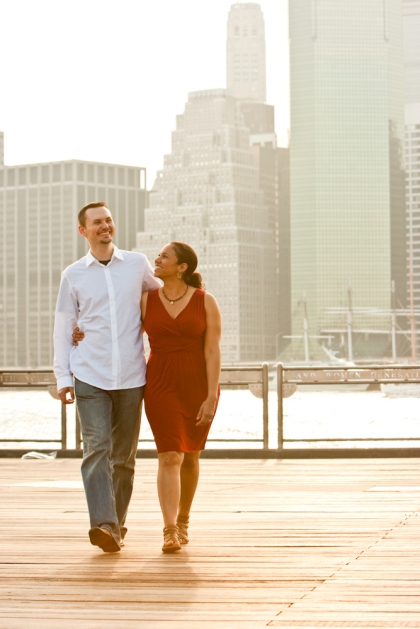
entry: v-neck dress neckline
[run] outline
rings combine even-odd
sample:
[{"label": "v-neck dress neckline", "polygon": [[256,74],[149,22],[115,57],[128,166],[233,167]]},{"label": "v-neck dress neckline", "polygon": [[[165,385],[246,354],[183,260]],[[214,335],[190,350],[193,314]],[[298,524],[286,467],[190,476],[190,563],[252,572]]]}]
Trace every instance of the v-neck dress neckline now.
[{"label": "v-neck dress neckline", "polygon": [[185,310],[187,309],[191,302],[194,298],[197,292],[197,288],[195,290],[186,306],[180,311],[176,317],[172,317],[169,313],[164,304],[159,294],[159,290],[158,289],[157,295],[158,299],[165,311],[172,321],[176,321]]}]

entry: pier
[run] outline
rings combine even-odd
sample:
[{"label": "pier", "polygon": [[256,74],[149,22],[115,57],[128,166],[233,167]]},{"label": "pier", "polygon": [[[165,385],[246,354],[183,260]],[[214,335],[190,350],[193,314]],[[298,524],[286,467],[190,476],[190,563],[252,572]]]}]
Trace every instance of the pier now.
[{"label": "pier", "polygon": [[420,627],[420,463],[419,459],[297,460],[203,460],[201,479],[191,519],[191,543],[171,557],[161,554],[162,526],[156,490],[157,460],[138,460],[135,488],[129,516],[126,544],[120,553],[106,554],[89,544],[87,511],[80,475],[80,460],[62,458],[54,460],[0,459],[0,628],[5,629],[198,629],[259,629],[265,627],[411,627]]}]

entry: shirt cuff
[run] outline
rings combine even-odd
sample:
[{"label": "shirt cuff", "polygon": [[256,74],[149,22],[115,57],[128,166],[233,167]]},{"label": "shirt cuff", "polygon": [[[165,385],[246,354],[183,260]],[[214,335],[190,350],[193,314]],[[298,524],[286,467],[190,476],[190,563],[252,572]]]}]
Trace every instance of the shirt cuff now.
[{"label": "shirt cuff", "polygon": [[74,387],[73,377],[70,375],[65,375],[58,378],[57,379],[57,389],[58,391],[64,388],[69,387]]}]

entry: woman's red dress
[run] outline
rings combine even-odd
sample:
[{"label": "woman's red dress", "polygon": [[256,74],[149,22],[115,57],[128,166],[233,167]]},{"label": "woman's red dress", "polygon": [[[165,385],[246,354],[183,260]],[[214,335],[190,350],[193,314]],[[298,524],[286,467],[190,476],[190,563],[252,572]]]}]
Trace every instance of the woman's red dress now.
[{"label": "woman's red dress", "polygon": [[205,292],[197,288],[186,306],[174,320],[166,310],[159,296],[158,290],[149,292],[147,302],[146,314],[143,324],[149,338],[151,350],[147,366],[147,372],[144,398],[146,414],[154,436],[158,452],[176,451],[181,452],[196,452],[204,448],[211,424],[204,426],[196,426],[198,411],[208,395],[208,390],[204,349],[204,336],[206,328],[206,317],[204,303]]}]

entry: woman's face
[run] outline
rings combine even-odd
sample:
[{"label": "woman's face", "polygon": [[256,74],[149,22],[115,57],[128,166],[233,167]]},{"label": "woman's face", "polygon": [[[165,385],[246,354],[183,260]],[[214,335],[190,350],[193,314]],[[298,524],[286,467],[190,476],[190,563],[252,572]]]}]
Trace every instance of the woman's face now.
[{"label": "woman's face", "polygon": [[175,251],[169,243],[160,252],[155,260],[154,275],[159,278],[162,279],[173,277],[177,277],[178,273],[182,273],[187,269],[187,264],[178,264],[178,263]]}]

